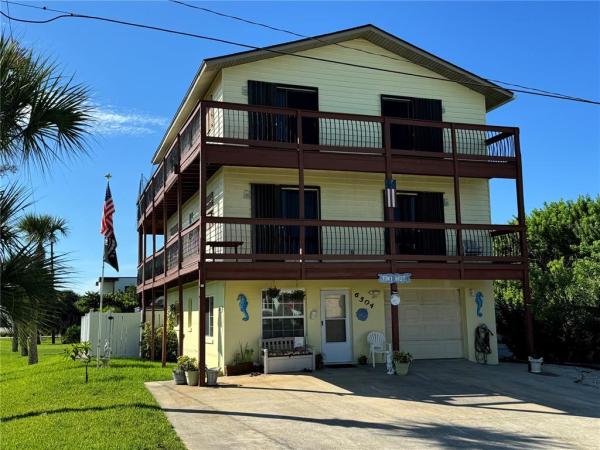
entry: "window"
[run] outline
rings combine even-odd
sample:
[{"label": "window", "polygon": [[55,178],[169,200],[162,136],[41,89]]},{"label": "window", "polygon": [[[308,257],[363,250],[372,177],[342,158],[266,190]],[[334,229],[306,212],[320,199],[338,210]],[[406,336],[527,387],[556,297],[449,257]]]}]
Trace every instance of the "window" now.
[{"label": "window", "polygon": [[192,328],[192,312],[193,300],[192,298],[188,298],[187,303],[187,326],[190,331]]},{"label": "window", "polygon": [[205,323],[205,334],[208,338],[213,336],[214,316],[214,311],[213,307],[214,301],[213,297],[207,297],[206,300]]},{"label": "window", "polygon": [[284,291],[280,291],[276,296],[270,289],[262,291],[262,335],[263,339],[282,337],[304,337],[304,290]]}]

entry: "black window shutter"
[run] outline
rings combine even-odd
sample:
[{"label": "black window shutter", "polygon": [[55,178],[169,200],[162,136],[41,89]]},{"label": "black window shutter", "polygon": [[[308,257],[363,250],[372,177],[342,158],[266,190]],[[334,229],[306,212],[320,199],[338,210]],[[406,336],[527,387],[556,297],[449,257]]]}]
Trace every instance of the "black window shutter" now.
[{"label": "black window shutter", "polygon": [[[415,127],[415,150],[440,152],[443,151],[443,132],[442,128]],[[442,104],[441,100],[417,98],[413,98],[413,102],[414,118],[419,120],[442,121]]]},{"label": "black window shutter", "polygon": [[253,218],[281,218],[282,214],[281,203],[281,188],[279,185],[267,184],[251,184],[252,208],[252,214]]},{"label": "black window shutter", "polygon": [[[422,222],[445,223],[444,210],[443,194],[434,192],[419,192],[417,200],[416,213],[417,221]],[[441,229],[419,229],[416,245],[417,249],[417,253],[427,255],[446,255],[446,245],[445,230]]]},{"label": "black window shutter", "polygon": [[[264,140],[269,141],[273,140],[275,131],[272,115],[258,112],[249,112],[248,117],[248,132],[250,140]],[[276,102],[276,86],[272,83],[252,80],[248,80],[248,104],[260,106],[274,106]]]}]

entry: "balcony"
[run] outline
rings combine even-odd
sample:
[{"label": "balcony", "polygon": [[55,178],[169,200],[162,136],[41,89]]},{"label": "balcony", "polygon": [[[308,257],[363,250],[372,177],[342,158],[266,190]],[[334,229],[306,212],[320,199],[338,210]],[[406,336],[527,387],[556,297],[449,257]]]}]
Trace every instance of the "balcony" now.
[{"label": "balcony", "polygon": [[303,169],[384,172],[388,169],[395,174],[405,174],[494,178],[517,178],[519,153],[518,129],[510,127],[410,120],[388,117],[321,112],[204,101],[200,103],[159,165],[138,199],[138,219],[142,219],[172,186],[177,174],[185,172],[199,155],[201,146],[204,160],[212,166],[229,165],[294,168],[300,168],[300,153]]},{"label": "balcony", "polygon": [[[206,269],[211,279],[305,278],[309,279],[371,277],[378,272],[404,270],[418,274],[421,278],[470,279],[512,279],[523,270],[526,259],[522,256],[521,227],[510,225],[495,225],[395,222],[276,219],[262,219],[206,217]],[[167,282],[184,274],[197,273],[199,257],[199,224],[194,224],[181,233],[181,246],[177,237],[170,239],[166,246],[166,272],[163,268],[165,259],[162,251],[145,262],[144,282]]]}]

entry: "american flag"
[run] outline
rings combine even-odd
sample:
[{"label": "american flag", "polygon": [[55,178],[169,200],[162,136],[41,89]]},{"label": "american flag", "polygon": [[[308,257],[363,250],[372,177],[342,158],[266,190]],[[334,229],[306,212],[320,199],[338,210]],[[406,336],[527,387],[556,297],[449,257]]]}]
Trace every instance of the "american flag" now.
[{"label": "american flag", "polygon": [[107,184],[103,213],[101,221],[101,234],[105,237],[104,248],[104,261],[113,267],[118,272],[118,262],[116,253],[117,243],[113,226],[113,215],[115,211],[109,184]]}]

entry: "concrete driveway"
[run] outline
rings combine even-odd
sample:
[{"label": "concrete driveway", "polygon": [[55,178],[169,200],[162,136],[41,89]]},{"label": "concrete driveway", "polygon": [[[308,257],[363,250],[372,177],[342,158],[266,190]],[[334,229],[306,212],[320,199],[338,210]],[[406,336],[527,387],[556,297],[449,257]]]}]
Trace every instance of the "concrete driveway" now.
[{"label": "concrete driveway", "polygon": [[310,374],[281,374],[220,378],[220,388],[176,387],[173,382],[154,382],[146,384],[164,410],[175,429],[189,449],[241,448],[247,449],[286,448],[437,448],[460,447],[483,449],[514,448],[600,448],[600,386],[594,384],[599,372],[587,374],[586,382],[592,381],[591,385],[574,382],[580,376],[577,369],[545,365],[547,375],[528,374],[524,365],[507,363],[496,366],[482,366],[462,360],[415,361],[408,376],[386,376],[383,367],[330,368]]}]

